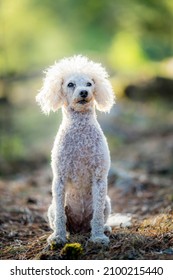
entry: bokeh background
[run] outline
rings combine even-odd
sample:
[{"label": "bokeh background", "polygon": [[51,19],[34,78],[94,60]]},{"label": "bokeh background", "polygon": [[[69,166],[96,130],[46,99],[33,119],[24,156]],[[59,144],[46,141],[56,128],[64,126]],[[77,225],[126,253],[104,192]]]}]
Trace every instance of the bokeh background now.
[{"label": "bokeh background", "polygon": [[[50,139],[54,135],[61,118],[61,114],[52,115],[48,118],[42,116],[35,103],[35,97],[42,84],[43,70],[62,57],[80,53],[104,64],[110,75],[112,84],[118,97],[117,101],[118,105],[125,97],[137,99],[143,99],[143,104],[149,97],[154,96],[158,104],[160,96],[170,99],[173,85],[170,80],[173,76],[173,2],[169,0],[134,0],[130,1],[124,0],[120,1],[116,0],[57,0],[0,0],[0,28],[1,32],[0,49],[0,108],[1,112],[0,121],[0,160],[4,167],[2,172],[9,168],[7,162],[31,158],[47,157],[52,143]],[[159,76],[167,79],[153,81],[151,84],[151,79]],[[119,143],[124,139],[119,139],[114,138],[113,142]],[[165,85],[170,90],[164,92]],[[133,87],[137,82],[139,88]],[[125,116],[126,123],[129,115]],[[134,107],[131,111],[135,111]]]}]

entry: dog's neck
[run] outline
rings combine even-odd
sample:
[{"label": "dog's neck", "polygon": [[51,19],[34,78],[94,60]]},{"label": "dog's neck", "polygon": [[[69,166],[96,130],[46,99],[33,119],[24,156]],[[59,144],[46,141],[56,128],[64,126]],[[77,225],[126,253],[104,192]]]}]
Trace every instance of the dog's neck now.
[{"label": "dog's neck", "polygon": [[63,115],[63,119],[64,121],[74,125],[77,124],[86,125],[87,123],[91,123],[97,119],[96,113],[94,108],[91,109],[86,111],[75,111],[74,109],[67,107],[63,107],[62,109]]}]

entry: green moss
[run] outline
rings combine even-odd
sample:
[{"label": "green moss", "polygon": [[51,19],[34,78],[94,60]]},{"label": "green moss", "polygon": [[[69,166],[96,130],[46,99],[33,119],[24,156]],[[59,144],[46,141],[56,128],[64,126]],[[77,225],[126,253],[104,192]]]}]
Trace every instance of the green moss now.
[{"label": "green moss", "polygon": [[68,243],[70,244],[66,244],[62,249],[60,253],[61,257],[65,259],[78,259],[83,252],[83,249],[80,243]]},{"label": "green moss", "polygon": [[54,241],[52,241],[50,245],[50,250],[54,250],[53,251],[58,249],[59,245],[60,244],[58,244]]},{"label": "green moss", "polygon": [[4,159],[11,160],[24,156],[24,147],[22,141],[18,136],[2,135],[1,134],[0,141],[1,142],[0,149],[0,154]]}]

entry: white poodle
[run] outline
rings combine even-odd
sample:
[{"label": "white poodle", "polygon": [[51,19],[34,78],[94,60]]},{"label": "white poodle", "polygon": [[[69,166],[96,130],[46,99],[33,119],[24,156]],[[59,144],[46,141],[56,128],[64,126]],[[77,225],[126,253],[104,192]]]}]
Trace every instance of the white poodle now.
[{"label": "white poodle", "polygon": [[101,111],[108,112],[114,103],[114,94],[105,69],[100,64],[90,61],[85,57],[79,55],[69,58],[65,58],[51,67],[47,70],[43,88],[39,93],[36,98],[44,113],[48,114],[51,110],[55,112],[62,106],[63,118],[62,123],[57,134],[52,152],[52,162],[53,178],[52,191],[53,199],[48,211],[48,215],[50,226],[53,230],[53,234],[48,237],[48,243],[54,241],[60,244],[66,242],[66,230],[72,233],[81,232],[88,232],[91,228],[91,239],[93,242],[107,244],[110,240],[104,233],[108,228],[106,222],[111,210],[110,200],[107,194],[107,178],[110,165],[110,155],[106,139],[96,118],[95,107]]}]

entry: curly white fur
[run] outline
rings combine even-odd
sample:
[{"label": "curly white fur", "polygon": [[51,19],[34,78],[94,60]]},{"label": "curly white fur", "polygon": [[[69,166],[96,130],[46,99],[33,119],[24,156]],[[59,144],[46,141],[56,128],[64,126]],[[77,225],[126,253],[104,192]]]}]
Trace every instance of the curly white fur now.
[{"label": "curly white fur", "polygon": [[107,194],[107,177],[110,165],[110,155],[106,139],[96,118],[95,107],[101,111],[108,112],[111,108],[114,102],[114,94],[106,71],[100,64],[90,61],[85,57],[79,55],[69,58],[65,58],[48,69],[46,75],[43,87],[36,99],[40,105],[44,113],[49,114],[50,110],[55,111],[62,107],[63,116],[63,120],[56,137],[52,153],[52,164],[53,176],[52,193],[53,197],[51,206],[49,207],[48,214],[50,225],[54,232],[48,239],[49,244],[53,240],[58,243],[62,243],[66,242],[66,229],[71,232],[81,232],[91,230],[91,239],[93,242],[108,243],[109,239],[104,233],[106,222],[111,210],[110,200]]}]

